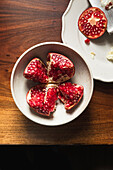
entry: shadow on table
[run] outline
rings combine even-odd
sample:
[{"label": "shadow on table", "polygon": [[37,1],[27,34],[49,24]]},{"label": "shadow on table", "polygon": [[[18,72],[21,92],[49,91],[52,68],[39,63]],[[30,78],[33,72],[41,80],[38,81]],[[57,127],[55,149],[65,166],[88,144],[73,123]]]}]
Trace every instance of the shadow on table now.
[{"label": "shadow on table", "polygon": [[[23,126],[26,135],[26,139],[29,143],[36,144],[73,144],[77,143],[86,144],[90,141],[90,145],[95,143],[99,144],[98,137],[96,142],[95,139],[95,131],[96,131],[98,136],[100,136],[100,139],[104,144],[107,143],[107,139],[104,138],[103,135],[105,133],[104,129],[102,125],[101,118],[105,120],[108,125],[109,120],[107,115],[102,116],[101,112],[100,107],[101,106],[108,104],[111,109],[112,107],[112,102],[111,104],[112,99],[111,95],[113,91],[113,83],[107,83],[96,81],[95,82],[95,87],[96,91],[94,93],[94,98],[92,98],[90,103],[86,109],[78,118],[67,124],[59,126],[52,127],[40,125],[33,122],[27,119],[25,119],[25,126]],[[98,107],[94,108],[94,106],[95,102],[97,104],[96,106]],[[111,97],[107,98],[107,96],[108,95]],[[107,131],[105,135],[108,135]],[[92,110],[92,105],[93,107],[93,113]],[[103,96],[103,100],[102,102],[102,98]],[[98,95],[96,94],[99,93]]]},{"label": "shadow on table", "polygon": [[[84,133],[84,139],[86,134],[87,135],[86,131],[87,131],[87,133],[90,128],[91,123],[90,122],[90,108],[85,111],[77,118],[71,122],[67,124],[59,126],[46,126],[40,125],[30,121],[31,120],[26,120],[27,122],[24,127],[24,129],[26,133],[29,138],[31,137],[32,143],[33,144],[40,144],[37,142],[41,141],[41,144],[68,144],[66,143],[74,144],[73,139],[77,141],[79,143],[80,139],[79,141],[80,134]],[[80,142],[84,144],[84,141],[82,141]],[[69,114],[68,112],[67,114]],[[33,140],[34,138],[34,142]]]}]

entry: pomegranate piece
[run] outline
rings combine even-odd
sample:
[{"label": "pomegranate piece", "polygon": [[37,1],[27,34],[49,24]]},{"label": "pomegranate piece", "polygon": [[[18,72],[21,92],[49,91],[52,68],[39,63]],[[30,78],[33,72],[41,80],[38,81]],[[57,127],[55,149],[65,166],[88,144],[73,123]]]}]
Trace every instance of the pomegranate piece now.
[{"label": "pomegranate piece", "polygon": [[95,39],[103,35],[106,30],[107,26],[107,19],[103,11],[100,9],[96,7],[91,7],[89,8],[84,11],[83,12],[80,16],[78,22],[78,26],[80,31],[87,37],[91,39]]},{"label": "pomegranate piece", "polygon": [[109,2],[105,7],[106,10],[108,10],[112,8],[113,7],[113,3],[111,2]]},{"label": "pomegranate piece", "polygon": [[107,10],[111,9],[113,6],[113,0],[100,0],[101,2],[101,6],[103,7]]},{"label": "pomegranate piece", "polygon": [[64,104],[65,109],[68,110],[72,108],[76,105],[78,104],[81,99],[82,98],[84,89],[83,86],[75,84],[69,83],[71,82],[67,82],[65,83],[64,83],[60,85],[59,86],[59,92],[58,97]]},{"label": "pomegranate piece", "polygon": [[56,53],[49,53],[47,57],[48,72],[49,82],[50,83],[60,83],[70,79],[74,74],[75,73],[75,69],[74,65],[68,58],[63,55]]},{"label": "pomegranate piece", "polygon": [[48,82],[47,69],[43,62],[38,58],[33,58],[35,59],[32,59],[25,69],[24,73],[23,74],[25,78],[38,82],[42,83],[46,83]]},{"label": "pomegranate piece", "polygon": [[38,113],[45,116],[50,116],[50,113],[55,111],[56,107],[57,93],[57,86],[55,85],[46,85],[42,84],[44,85],[38,85],[36,86],[31,88],[28,92],[26,98],[27,102],[31,108],[35,110]]}]

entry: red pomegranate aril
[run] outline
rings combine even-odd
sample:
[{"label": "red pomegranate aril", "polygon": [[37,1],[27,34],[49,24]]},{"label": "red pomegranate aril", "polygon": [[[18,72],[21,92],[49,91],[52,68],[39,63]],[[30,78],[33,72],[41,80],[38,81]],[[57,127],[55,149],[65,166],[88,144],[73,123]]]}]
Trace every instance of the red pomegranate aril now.
[{"label": "red pomegranate aril", "polygon": [[[103,35],[106,30],[107,26],[107,19],[103,11],[100,9],[96,7],[93,7],[89,8],[84,11],[83,12],[80,16],[78,22],[78,26],[80,31],[87,37],[91,39],[95,39]],[[96,29],[97,27],[99,30],[98,32]],[[95,29],[94,27],[95,25]]]},{"label": "red pomegranate aril", "polygon": [[83,17],[82,16],[81,21],[84,21],[86,19]]},{"label": "red pomegranate aril", "polygon": [[94,12],[91,10],[89,10],[88,13],[91,14]]},{"label": "red pomegranate aril", "polygon": [[83,90],[84,90],[83,86],[75,84],[69,83],[71,82],[67,82],[65,83],[64,83],[60,85],[59,86],[59,92],[58,97],[64,104],[66,110],[68,110],[72,108],[73,107],[78,104],[78,103],[81,99],[83,95]]},{"label": "red pomegranate aril", "polygon": [[88,38],[87,40],[86,38],[85,43],[89,45],[90,44],[90,40]]},{"label": "red pomegranate aril", "polygon": [[103,29],[104,27],[105,20],[101,20],[96,23],[96,24],[99,28]]},{"label": "red pomegranate aril", "polygon": [[103,14],[102,16],[99,10],[98,12],[96,12],[92,15],[95,15],[93,16],[99,18],[103,18]]}]

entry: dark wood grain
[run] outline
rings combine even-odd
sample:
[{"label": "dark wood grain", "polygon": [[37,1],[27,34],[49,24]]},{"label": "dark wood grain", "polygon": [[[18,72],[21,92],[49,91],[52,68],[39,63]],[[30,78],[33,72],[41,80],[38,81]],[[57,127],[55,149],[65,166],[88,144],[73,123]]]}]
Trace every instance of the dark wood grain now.
[{"label": "dark wood grain", "polygon": [[15,62],[24,51],[30,47],[38,43],[48,41],[56,41],[61,42],[61,19],[62,15],[66,8],[70,0],[0,0],[0,144],[87,144],[113,144],[113,83],[106,83],[95,81],[95,84],[93,97],[89,105],[80,117],[65,125],[57,127],[50,127],[44,126],[34,123],[26,118],[18,109],[15,104],[12,97],[10,89],[10,78],[11,72]]}]

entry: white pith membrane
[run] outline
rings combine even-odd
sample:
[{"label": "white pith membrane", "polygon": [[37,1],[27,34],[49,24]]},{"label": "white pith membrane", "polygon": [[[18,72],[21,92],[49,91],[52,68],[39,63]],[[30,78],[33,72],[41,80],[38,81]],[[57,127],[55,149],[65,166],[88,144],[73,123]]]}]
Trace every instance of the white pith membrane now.
[{"label": "white pith membrane", "polygon": [[93,16],[93,13],[91,17],[91,18],[88,19],[88,21],[92,26],[97,24],[95,23],[100,20],[100,19]]}]

